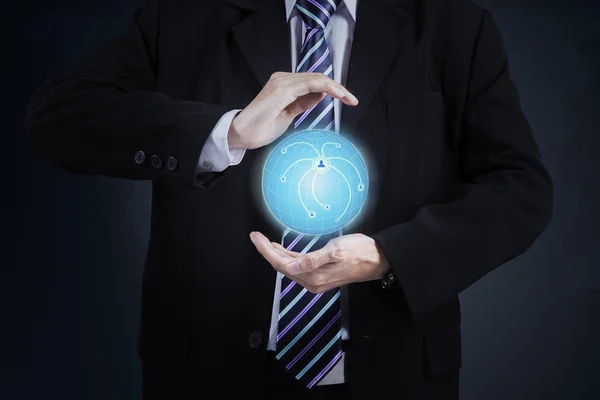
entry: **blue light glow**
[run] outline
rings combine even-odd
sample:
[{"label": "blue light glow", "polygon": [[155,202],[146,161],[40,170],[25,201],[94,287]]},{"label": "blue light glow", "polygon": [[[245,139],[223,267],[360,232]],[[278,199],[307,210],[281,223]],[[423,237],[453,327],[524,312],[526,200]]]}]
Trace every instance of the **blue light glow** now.
[{"label": "blue light glow", "polygon": [[306,130],[291,134],[276,145],[267,159],[262,174],[262,186],[263,196],[268,208],[280,223],[297,232],[307,234],[326,234],[338,231],[349,223],[358,215],[366,200],[368,189],[368,177],[366,164],[358,151],[348,140],[336,133],[324,130]]}]

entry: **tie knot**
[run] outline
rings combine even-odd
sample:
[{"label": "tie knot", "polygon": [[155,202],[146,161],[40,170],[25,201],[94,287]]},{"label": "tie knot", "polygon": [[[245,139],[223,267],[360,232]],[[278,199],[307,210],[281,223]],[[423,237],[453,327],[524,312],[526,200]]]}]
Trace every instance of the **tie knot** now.
[{"label": "tie knot", "polygon": [[324,30],[331,17],[342,0],[297,0],[295,4],[296,9],[299,11],[305,25],[311,28],[319,28]]}]

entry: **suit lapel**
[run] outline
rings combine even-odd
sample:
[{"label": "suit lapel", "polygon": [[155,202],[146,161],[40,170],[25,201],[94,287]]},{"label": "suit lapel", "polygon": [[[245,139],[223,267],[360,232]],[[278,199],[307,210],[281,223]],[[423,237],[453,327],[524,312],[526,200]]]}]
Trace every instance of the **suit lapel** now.
[{"label": "suit lapel", "polygon": [[279,71],[286,72],[291,72],[290,49],[290,33],[286,18],[284,0],[226,0],[229,4],[248,12],[244,19],[232,28],[232,33],[236,42],[262,88],[269,79],[272,73]]},{"label": "suit lapel", "polygon": [[[396,56],[408,42],[411,33],[412,19],[402,8],[393,4],[393,0],[359,0],[357,7],[357,18],[348,69],[346,87],[359,98],[359,104],[355,107],[343,106],[341,125],[341,131],[350,130],[356,126],[369,104]],[[278,71],[291,72],[290,55],[290,29],[285,17],[285,0],[225,0],[232,6],[245,11],[245,17],[232,28],[233,37],[261,86],[265,85],[272,73]]]},{"label": "suit lapel", "polygon": [[343,106],[341,125],[341,131],[350,131],[357,125],[372,99],[397,54],[405,47],[411,36],[412,18],[400,7],[396,6],[389,0],[359,0],[357,7],[357,17],[347,77],[346,86],[359,100],[359,104],[355,107]]}]

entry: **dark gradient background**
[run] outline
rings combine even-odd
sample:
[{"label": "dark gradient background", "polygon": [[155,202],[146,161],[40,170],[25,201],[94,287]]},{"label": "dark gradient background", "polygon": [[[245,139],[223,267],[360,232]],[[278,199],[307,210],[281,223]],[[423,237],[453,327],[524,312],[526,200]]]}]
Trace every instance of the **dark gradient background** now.
[{"label": "dark gradient background", "polygon": [[[5,44],[2,48],[3,81],[0,102],[4,138],[16,138],[15,150],[3,148],[3,165],[15,168],[15,202],[5,191],[2,197],[5,256],[0,267],[0,400],[45,399],[136,399],[139,395],[140,370],[136,353],[141,277],[149,235],[150,183],[98,177],[75,176],[37,160],[26,148],[22,127],[26,102],[43,80],[69,67],[111,34],[122,31],[139,0],[24,0],[3,6]],[[512,74],[519,87],[524,108],[533,127],[556,186],[555,220],[528,253],[494,271],[462,294],[464,362],[461,385],[462,399],[600,399],[600,246],[598,242],[600,185],[600,6],[598,0],[499,0],[479,2],[492,10],[502,30],[509,55]]]}]

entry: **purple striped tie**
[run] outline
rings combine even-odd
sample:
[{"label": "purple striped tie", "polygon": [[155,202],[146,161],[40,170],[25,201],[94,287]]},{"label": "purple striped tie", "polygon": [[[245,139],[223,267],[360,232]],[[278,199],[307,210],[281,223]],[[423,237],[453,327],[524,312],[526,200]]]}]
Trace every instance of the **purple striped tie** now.
[{"label": "purple striped tie", "polygon": [[[298,58],[295,72],[309,72],[322,73],[333,79],[333,67],[331,54],[325,38],[325,28],[331,16],[335,11],[341,0],[296,0],[295,7],[299,13],[306,29],[306,34]],[[301,114],[296,118],[293,124],[295,130],[314,129],[331,130],[334,126],[334,119],[333,98],[328,95],[312,108]]]},{"label": "purple striped tie", "polygon": [[[320,381],[334,367],[341,357],[342,353],[341,344],[341,310],[340,289],[336,288],[320,294],[313,294],[309,292],[299,284],[284,276],[281,279],[280,306],[279,310],[278,331],[275,356],[282,364],[288,372],[310,389]],[[305,253],[324,246],[335,234],[311,236],[287,232],[281,242],[287,249]]]},{"label": "purple striped tie", "polygon": [[[313,294],[283,275],[281,283],[280,306],[276,352],[276,356],[288,372],[310,389],[324,378],[340,359],[342,354],[341,343],[341,312],[340,289],[336,288],[320,294]],[[295,72],[319,72],[333,78],[333,68],[331,54],[325,39],[324,28],[342,0],[297,0],[295,6],[303,20],[306,31]],[[314,129],[333,130],[335,121],[334,116],[333,100],[328,94],[322,101],[296,118],[293,124],[295,130]],[[284,234],[282,245],[291,250],[304,253],[323,247],[334,235],[313,236],[294,233],[288,230]]]}]

